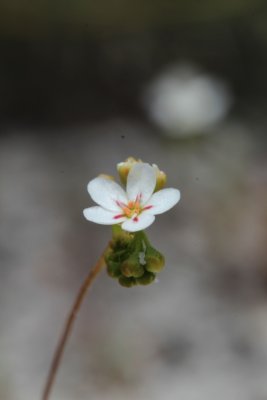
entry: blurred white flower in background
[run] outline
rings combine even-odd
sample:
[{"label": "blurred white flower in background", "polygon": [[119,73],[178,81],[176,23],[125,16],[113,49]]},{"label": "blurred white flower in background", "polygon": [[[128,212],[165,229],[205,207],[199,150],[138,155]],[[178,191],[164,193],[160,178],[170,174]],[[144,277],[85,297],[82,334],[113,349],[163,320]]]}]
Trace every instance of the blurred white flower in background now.
[{"label": "blurred white flower in background", "polygon": [[206,133],[226,116],[232,104],[232,96],[226,84],[222,81],[207,74],[200,72],[195,68],[189,64],[182,64],[168,69],[159,76],[147,89],[144,97],[145,105],[152,120],[162,128],[166,134],[175,137],[192,135]]}]

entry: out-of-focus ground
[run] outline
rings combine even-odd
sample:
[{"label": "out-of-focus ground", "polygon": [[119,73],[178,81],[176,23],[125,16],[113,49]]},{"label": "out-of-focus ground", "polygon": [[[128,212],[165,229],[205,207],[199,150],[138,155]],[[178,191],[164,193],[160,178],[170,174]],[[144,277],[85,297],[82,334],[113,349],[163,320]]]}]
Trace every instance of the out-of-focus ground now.
[{"label": "out-of-focus ground", "polygon": [[159,216],[148,231],[151,240],[166,256],[166,267],[155,284],[146,287],[122,288],[104,272],[95,283],[82,308],[66,351],[50,400],[124,399],[135,400],[265,400],[267,396],[267,150],[266,127],[267,79],[267,41],[265,3],[260,1],[219,1],[216,7],[208,0],[201,7],[181,1],[173,4],[158,1],[149,6],[138,2],[130,7],[120,2],[101,2],[99,7],[79,2],[64,6],[59,2],[31,6],[14,1],[4,1],[1,15],[0,110],[0,278],[0,400],[39,400],[53,352],[67,314],[80,283],[99,256],[110,237],[110,227],[92,224],[83,219],[82,210],[92,203],[86,191],[87,182],[101,172],[116,175],[116,164],[131,155],[157,165],[168,174],[168,186],[180,188],[182,196],[180,203],[168,213]]}]

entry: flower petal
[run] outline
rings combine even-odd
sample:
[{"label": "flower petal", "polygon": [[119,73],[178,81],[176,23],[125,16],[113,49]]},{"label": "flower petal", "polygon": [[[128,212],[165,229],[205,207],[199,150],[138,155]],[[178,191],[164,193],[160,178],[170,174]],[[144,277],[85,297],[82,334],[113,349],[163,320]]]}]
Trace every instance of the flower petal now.
[{"label": "flower petal", "polygon": [[127,199],[125,191],[115,182],[110,179],[102,177],[97,177],[88,183],[87,189],[92,199],[99,205],[103,207],[108,210],[115,211],[119,210],[120,208],[116,202],[118,201],[120,202],[127,203]]},{"label": "flower petal", "polygon": [[97,224],[110,225],[117,224],[123,222],[127,218],[123,217],[118,217],[119,213],[106,210],[101,207],[97,206],[93,206],[83,210],[83,213],[86,219],[92,222],[99,223]]},{"label": "flower petal", "polygon": [[128,200],[135,201],[138,196],[140,196],[140,201],[141,205],[145,204],[151,196],[155,188],[156,182],[156,170],[147,163],[136,163],[131,169],[128,176],[127,181],[127,187],[126,191],[128,196]]},{"label": "flower petal", "polygon": [[138,216],[134,216],[133,218],[129,219],[122,223],[121,227],[126,231],[133,232],[139,231],[144,229],[151,225],[154,221],[155,219],[154,215],[152,215],[147,213],[143,213]]},{"label": "flower petal", "polygon": [[154,193],[150,199],[144,207],[144,208],[149,207],[148,209],[143,212],[145,212],[154,215],[160,214],[172,208],[180,199],[180,191],[176,189],[172,188],[167,188]]}]

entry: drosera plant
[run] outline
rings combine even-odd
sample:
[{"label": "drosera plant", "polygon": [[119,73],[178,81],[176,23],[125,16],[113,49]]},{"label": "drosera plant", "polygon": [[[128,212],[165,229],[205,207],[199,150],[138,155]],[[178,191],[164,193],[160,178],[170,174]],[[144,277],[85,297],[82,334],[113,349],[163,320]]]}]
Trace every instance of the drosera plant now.
[{"label": "drosera plant", "polygon": [[158,274],[163,268],[165,263],[164,256],[151,245],[144,230],[154,222],[155,216],[171,209],[180,199],[180,190],[172,188],[164,188],[166,181],[166,174],[154,164],[150,165],[130,156],[126,161],[119,163],[117,169],[123,187],[116,183],[113,177],[102,174],[89,182],[87,188],[90,196],[97,205],[86,208],[83,212],[86,219],[95,223],[112,226],[112,238],[99,259],[82,284],[67,318],[64,328],[54,355],[42,395],[42,400],[49,400],[51,391],[67,340],[71,332],[77,314],[88,290],[101,270],[106,265],[108,275],[117,280],[122,287],[132,287],[138,285],[147,285],[153,282]]}]

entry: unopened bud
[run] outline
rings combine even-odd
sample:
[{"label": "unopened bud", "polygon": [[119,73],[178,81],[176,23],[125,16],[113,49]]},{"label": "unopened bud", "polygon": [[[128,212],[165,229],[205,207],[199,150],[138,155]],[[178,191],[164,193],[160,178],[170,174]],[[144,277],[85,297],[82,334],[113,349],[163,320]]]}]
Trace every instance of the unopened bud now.
[{"label": "unopened bud", "polygon": [[97,177],[104,178],[105,179],[114,181],[116,179],[112,176],[107,174],[101,174]]},{"label": "unopened bud", "polygon": [[107,263],[107,272],[109,276],[113,278],[117,278],[121,276],[120,264],[121,263],[110,260]]},{"label": "unopened bud", "polygon": [[160,190],[165,186],[167,178],[165,173],[163,171],[159,170],[158,166],[155,164],[152,165],[156,172],[156,185],[154,191],[155,192]]},{"label": "unopened bud", "polygon": [[128,157],[124,162],[121,162],[117,164],[117,170],[120,178],[123,185],[126,185],[128,175],[131,169],[136,163],[141,162],[141,160],[136,160],[136,159],[132,157]]},{"label": "unopened bud", "polygon": [[146,255],[145,258],[146,262],[145,269],[150,272],[156,273],[160,272],[163,268],[165,264],[165,260],[163,255],[155,249],[153,247],[149,246],[146,251]]},{"label": "unopened bud", "polygon": [[118,281],[121,286],[126,287],[131,287],[136,285],[137,284],[135,278],[127,278],[123,276],[121,276]]},{"label": "unopened bud", "polygon": [[155,280],[155,274],[154,274],[150,272],[145,272],[142,277],[136,279],[136,282],[141,285],[147,285],[151,283]]},{"label": "unopened bud", "polygon": [[142,276],[144,273],[144,269],[142,265],[140,265],[139,260],[139,258],[137,254],[134,254],[132,255],[122,263],[121,268],[121,273],[126,277],[133,277],[137,278]]}]

